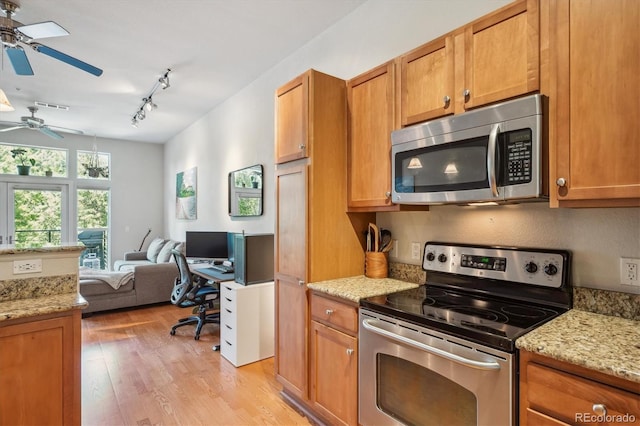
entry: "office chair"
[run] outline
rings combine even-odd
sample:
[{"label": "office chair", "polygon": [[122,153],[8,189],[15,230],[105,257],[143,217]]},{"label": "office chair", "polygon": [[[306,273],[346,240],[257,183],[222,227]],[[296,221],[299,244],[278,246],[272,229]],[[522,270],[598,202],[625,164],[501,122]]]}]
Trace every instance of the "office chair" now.
[{"label": "office chair", "polygon": [[219,289],[206,284],[207,280],[201,277],[195,276],[191,273],[185,256],[181,251],[173,249],[171,252],[175,260],[179,270],[180,275],[176,278],[171,297],[171,303],[182,308],[193,308],[197,306],[197,315],[193,315],[179,320],[171,329],[170,334],[175,335],[176,329],[181,326],[196,324],[195,336],[195,340],[199,340],[201,330],[204,324],[209,323],[219,323],[220,316],[218,311],[214,313],[207,313],[207,309],[213,308],[214,300],[219,299]]}]

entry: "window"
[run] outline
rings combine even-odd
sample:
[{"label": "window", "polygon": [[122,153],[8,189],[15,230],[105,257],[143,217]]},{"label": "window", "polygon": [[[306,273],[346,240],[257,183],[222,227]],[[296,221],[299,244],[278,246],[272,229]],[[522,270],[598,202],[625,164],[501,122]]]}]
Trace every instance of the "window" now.
[{"label": "window", "polygon": [[[68,176],[68,151],[64,149],[0,144],[0,174],[11,174],[15,175],[20,174],[17,167],[19,165],[29,166],[29,175],[46,176],[64,177]],[[11,152],[16,150],[23,151],[19,155],[15,155]]]},{"label": "window", "polygon": [[97,152],[97,150],[91,151],[78,151],[77,155],[78,173],[78,178],[97,179],[104,179],[108,180],[110,173],[109,168],[110,158],[110,154]]},{"label": "window", "polygon": [[109,220],[109,190],[85,189],[78,189],[77,194],[78,241],[83,243],[87,248],[81,253],[80,260],[81,265],[87,266],[98,269],[108,269],[108,242]]}]

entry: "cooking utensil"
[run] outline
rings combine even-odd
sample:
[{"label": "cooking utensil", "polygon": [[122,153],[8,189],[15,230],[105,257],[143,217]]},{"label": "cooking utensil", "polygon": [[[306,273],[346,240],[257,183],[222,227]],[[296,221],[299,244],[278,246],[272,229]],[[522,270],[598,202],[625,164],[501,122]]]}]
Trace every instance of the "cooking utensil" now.
[{"label": "cooking utensil", "polygon": [[392,250],[393,246],[393,240],[390,240],[388,243],[381,248],[381,252],[386,253],[390,252]]},{"label": "cooking utensil", "polygon": [[386,229],[381,229],[380,232],[380,252],[384,252],[386,247],[392,242],[392,236],[391,231],[390,231]]},{"label": "cooking utensil", "polygon": [[380,247],[380,233],[379,229],[376,224],[372,223],[369,223],[369,229],[371,237],[371,246],[369,251],[375,251],[375,252],[379,251]]}]

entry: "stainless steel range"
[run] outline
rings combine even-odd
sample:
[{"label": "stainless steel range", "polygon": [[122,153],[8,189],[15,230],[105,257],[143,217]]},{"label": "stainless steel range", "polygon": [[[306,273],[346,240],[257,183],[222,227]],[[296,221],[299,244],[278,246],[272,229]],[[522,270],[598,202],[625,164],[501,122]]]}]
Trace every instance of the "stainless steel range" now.
[{"label": "stainless steel range", "polygon": [[572,296],[570,285],[570,252],[561,250],[484,246],[437,242],[429,242],[425,245],[423,267],[427,272],[427,284],[416,289],[362,300],[360,304],[359,349],[359,422],[364,425],[512,425],[517,423],[517,353],[514,340],[571,308]]}]

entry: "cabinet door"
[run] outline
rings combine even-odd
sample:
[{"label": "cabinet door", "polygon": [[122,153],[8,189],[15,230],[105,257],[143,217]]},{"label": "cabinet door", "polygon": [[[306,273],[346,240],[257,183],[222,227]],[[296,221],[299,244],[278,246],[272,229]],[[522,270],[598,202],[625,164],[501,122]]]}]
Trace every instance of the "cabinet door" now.
[{"label": "cabinet door", "polygon": [[331,420],[331,424],[358,425],[357,411],[358,407],[357,400],[357,339],[316,322],[312,320],[311,334],[311,399],[318,410],[326,417]]},{"label": "cabinet door", "polygon": [[390,196],[391,184],[390,132],[395,129],[395,62],[389,62],[349,81],[347,85],[347,92],[349,108],[348,135],[348,207],[351,212],[360,209],[372,211],[377,207],[393,207]]},{"label": "cabinet door", "polygon": [[640,33],[637,28],[640,17],[640,2],[634,0],[614,1],[559,0],[551,2],[551,27],[558,29],[550,33],[551,62],[550,107],[551,114],[550,131],[551,206],[640,206],[640,144],[638,140],[640,133],[640,87],[637,83],[640,72]]},{"label": "cabinet door", "polygon": [[291,392],[301,399],[307,399],[307,371],[308,366],[307,343],[307,334],[308,314],[306,294],[306,285],[302,281],[283,276],[275,279],[276,293],[276,346],[275,363],[276,375],[281,383]]},{"label": "cabinet door", "polygon": [[537,0],[521,0],[474,22],[465,28],[464,39],[464,86],[456,95],[462,97],[465,109],[472,108],[539,90],[539,16]]},{"label": "cabinet door", "polygon": [[307,168],[306,164],[280,168],[276,171],[276,194],[277,206],[275,244],[275,275],[284,275],[301,280],[306,281],[307,249]]},{"label": "cabinet door", "polygon": [[307,399],[307,327],[308,321],[306,291],[306,263],[307,223],[306,219],[307,209],[307,164],[278,166],[276,174],[276,198],[277,202],[275,246],[276,324],[276,355],[275,366],[278,379],[290,392],[303,399]]},{"label": "cabinet door", "polygon": [[401,121],[404,126],[454,113],[453,103],[454,93],[454,48],[453,37],[449,35],[440,38],[426,44],[406,54],[401,57]]},{"label": "cabinet door", "polygon": [[278,89],[276,93],[276,124],[275,147],[275,159],[277,164],[286,162],[306,157],[309,143],[308,133],[309,119],[309,74],[305,73]]},{"label": "cabinet door", "polygon": [[[73,323],[74,319],[79,323],[79,313],[76,318],[69,316],[0,327],[0,424],[6,425],[13,424],[63,425],[80,424],[79,330],[76,337]],[[74,339],[78,340],[76,346]]]}]

